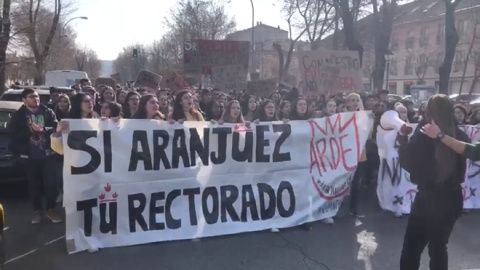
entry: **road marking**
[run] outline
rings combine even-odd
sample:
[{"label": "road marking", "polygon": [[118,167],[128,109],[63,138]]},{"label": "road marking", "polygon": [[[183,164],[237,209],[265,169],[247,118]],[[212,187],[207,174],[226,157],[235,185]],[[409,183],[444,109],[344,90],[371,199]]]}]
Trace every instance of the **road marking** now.
[{"label": "road marking", "polygon": [[5,265],[20,259],[37,251],[39,249],[37,248],[35,249],[30,251],[26,253],[11,259],[5,262]]},{"label": "road marking", "polygon": [[45,242],[45,246],[49,245],[62,239],[65,238],[65,234],[64,236],[59,237],[53,240],[46,243]]},{"label": "road marking", "polygon": [[[24,257],[36,252],[40,248],[36,248],[19,256],[13,258],[5,262],[5,265],[12,262],[16,261]],[[62,236],[57,238],[56,238],[48,242],[44,243],[43,247],[47,246],[60,240],[65,238],[65,235]]]},{"label": "road marking", "polygon": [[371,261],[371,256],[373,256],[376,250],[378,245],[376,242],[375,237],[373,232],[368,232],[365,230],[357,234],[357,241],[360,245],[359,251],[358,252],[357,259],[360,260],[364,261],[365,266],[365,270],[373,270],[373,267]]}]

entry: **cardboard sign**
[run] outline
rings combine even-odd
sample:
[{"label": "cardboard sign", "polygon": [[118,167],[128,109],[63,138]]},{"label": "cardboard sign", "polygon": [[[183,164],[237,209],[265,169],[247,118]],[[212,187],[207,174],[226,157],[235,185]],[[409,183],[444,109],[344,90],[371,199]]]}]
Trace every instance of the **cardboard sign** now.
[{"label": "cardboard sign", "polygon": [[277,90],[277,84],[278,78],[268,78],[270,79],[266,79],[248,82],[247,87],[247,93],[260,97],[267,97],[273,92]]},{"label": "cardboard sign", "polygon": [[134,87],[141,88],[147,88],[154,91],[158,90],[159,87],[162,79],[162,76],[146,70],[141,70],[138,75],[136,80],[135,83]]},{"label": "cardboard sign", "polygon": [[[101,85],[106,85],[113,88],[115,91],[117,83],[116,82],[113,78],[104,77],[102,78],[96,78],[95,83],[95,88],[97,88]],[[100,89],[97,89],[97,90],[98,91]]]},{"label": "cardboard sign", "polygon": [[116,82],[121,83],[121,78],[120,73],[114,73],[116,74],[111,74],[110,77],[116,81]]},{"label": "cardboard sign", "polygon": [[172,92],[176,92],[183,89],[187,87],[189,87],[189,85],[181,75],[174,70],[168,69],[163,69],[159,71],[162,78],[160,85],[161,89],[165,89],[167,88],[171,90]]},{"label": "cardboard sign", "polygon": [[246,89],[246,71],[241,63],[237,65],[219,66],[212,67],[212,82],[214,87],[224,91]]},{"label": "cardboard sign", "polygon": [[212,76],[212,67],[218,66],[243,65],[244,70],[248,70],[248,66],[250,46],[250,42],[242,41],[214,40],[186,40],[184,44],[184,72],[187,73],[208,75]]},{"label": "cardboard sign", "polygon": [[302,91],[304,96],[313,96],[328,93],[345,93],[358,92],[362,90],[362,69],[359,58],[358,52],[354,51],[334,51],[322,49],[317,51],[308,51],[298,52],[299,66],[302,81]]}]

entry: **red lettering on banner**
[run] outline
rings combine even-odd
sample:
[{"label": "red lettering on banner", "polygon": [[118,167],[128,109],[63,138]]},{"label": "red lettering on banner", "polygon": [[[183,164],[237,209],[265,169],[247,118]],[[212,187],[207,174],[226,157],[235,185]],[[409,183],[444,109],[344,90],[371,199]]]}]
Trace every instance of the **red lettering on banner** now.
[{"label": "red lettering on banner", "polygon": [[342,77],[344,78],[339,78],[339,85],[338,85],[341,90],[346,90],[351,91],[358,90],[354,88],[356,87],[355,81],[353,78],[349,77]]},{"label": "red lettering on banner", "polygon": [[[357,150],[357,158],[360,158],[360,141],[357,123],[355,114],[353,114],[352,118],[345,122],[345,124],[341,125],[341,114],[337,114],[332,124],[331,116],[325,119],[325,127],[322,127],[314,121],[310,121],[310,123],[312,134],[312,140],[310,144],[310,156],[311,160],[310,173],[316,167],[320,176],[324,173],[330,170],[337,170],[341,162],[346,170],[350,172],[355,170],[357,161],[352,162],[352,164],[348,164],[347,156],[349,152],[354,150],[350,148],[345,148],[345,140],[354,137]],[[353,127],[354,133],[341,134],[349,127]],[[318,132],[319,132],[326,137],[315,141],[315,137]]]},{"label": "red lettering on banner", "polygon": [[[352,172],[356,169],[360,152],[360,139],[355,112],[347,121],[342,122],[342,113],[331,117],[325,118],[324,126],[319,125],[315,120],[309,121],[311,129],[312,139],[310,143],[310,172],[312,176],[312,180],[320,196],[328,200],[332,200],[344,195],[348,187],[348,182],[342,183],[335,183],[333,184],[322,181],[324,174],[338,169],[343,168],[348,172]],[[353,142],[358,151],[355,153],[353,147],[348,146],[347,141]]]}]

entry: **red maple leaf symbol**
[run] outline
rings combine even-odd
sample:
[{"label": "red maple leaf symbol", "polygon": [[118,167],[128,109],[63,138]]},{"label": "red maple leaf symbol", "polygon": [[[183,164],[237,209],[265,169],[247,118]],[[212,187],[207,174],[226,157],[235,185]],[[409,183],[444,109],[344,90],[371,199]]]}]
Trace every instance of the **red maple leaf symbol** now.
[{"label": "red maple leaf symbol", "polygon": [[118,193],[116,192],[111,196],[115,199],[118,197]]},{"label": "red maple leaf symbol", "polygon": [[106,199],[105,198],[105,194],[103,192],[100,196],[99,194],[99,199],[102,200]]},{"label": "red maple leaf symbol", "polygon": [[111,190],[111,186],[108,182],[107,184],[104,188],[106,192],[110,192]]}]

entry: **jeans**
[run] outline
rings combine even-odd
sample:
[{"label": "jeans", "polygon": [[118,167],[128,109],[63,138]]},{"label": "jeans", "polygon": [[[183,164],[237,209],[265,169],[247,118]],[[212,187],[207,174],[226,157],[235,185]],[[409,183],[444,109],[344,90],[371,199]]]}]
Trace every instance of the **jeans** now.
[{"label": "jeans", "polygon": [[453,189],[443,188],[439,190],[425,192],[419,191],[412,207],[405,235],[400,264],[400,270],[419,270],[421,255],[427,244],[429,249],[430,263],[430,270],[448,270],[448,260],[447,245],[455,223],[460,216],[463,206],[462,188],[459,185]]},{"label": "jeans", "polygon": [[360,162],[358,163],[356,171],[355,171],[351,185],[350,198],[350,212],[357,213],[358,207],[358,199],[360,191],[360,185],[363,175],[364,177],[364,172],[366,164],[367,164],[365,160],[364,162]]},{"label": "jeans", "polygon": [[28,183],[30,198],[32,202],[34,211],[42,210],[42,198],[45,197],[46,203],[46,209],[49,210],[55,208],[56,200],[58,193],[58,188],[57,183],[58,183],[56,171],[56,160],[54,156],[49,156],[42,159],[31,159],[25,160],[25,170]]}]

